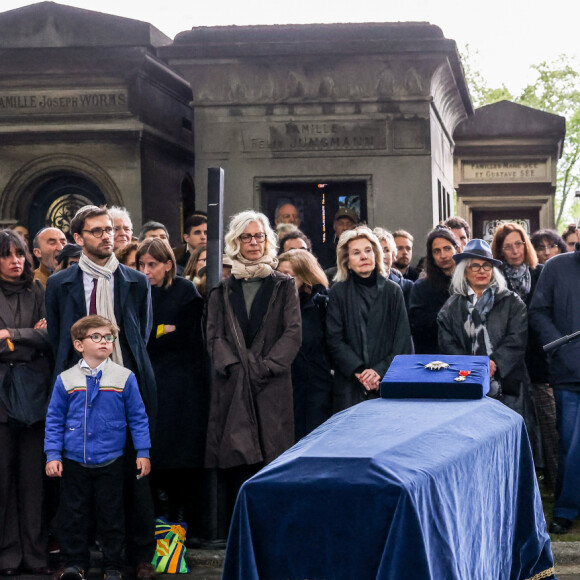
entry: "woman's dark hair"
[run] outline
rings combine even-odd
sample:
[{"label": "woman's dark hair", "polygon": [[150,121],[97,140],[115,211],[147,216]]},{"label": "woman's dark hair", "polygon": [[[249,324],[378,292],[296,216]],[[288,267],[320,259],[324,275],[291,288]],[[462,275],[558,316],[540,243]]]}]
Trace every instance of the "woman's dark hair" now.
[{"label": "woman's dark hair", "polygon": [[530,236],[530,240],[536,251],[538,247],[544,240],[557,245],[561,253],[567,252],[567,248],[566,244],[560,235],[556,231],[549,229],[543,229],[535,232]]},{"label": "woman's dark hair", "polygon": [[169,288],[172,284],[176,274],[176,261],[173,251],[169,245],[168,242],[159,238],[147,238],[142,242],[140,243],[136,254],[137,269],[139,269],[139,259],[146,254],[149,254],[152,258],[161,263],[173,262],[172,263],[171,269],[165,273],[163,288]]},{"label": "woman's dark hair", "polygon": [[438,226],[428,234],[426,245],[427,253],[425,263],[425,270],[427,278],[438,288],[446,290],[449,288],[450,278],[437,266],[433,257],[432,246],[435,239],[440,238],[448,240],[454,247],[456,252],[460,251],[460,244],[454,233],[446,227],[442,226]]},{"label": "woman's dark hair", "polygon": [[18,256],[25,256],[24,267],[20,279],[24,281],[26,288],[31,288],[34,277],[34,273],[32,265],[32,259],[25,241],[19,234],[9,229],[0,230],[0,257],[8,257],[13,246]]},{"label": "woman's dark hair", "polygon": [[196,276],[199,276],[199,272],[197,270],[197,262],[202,253],[207,251],[207,245],[203,245],[196,248],[191,254],[185,267],[182,276],[191,280]]}]

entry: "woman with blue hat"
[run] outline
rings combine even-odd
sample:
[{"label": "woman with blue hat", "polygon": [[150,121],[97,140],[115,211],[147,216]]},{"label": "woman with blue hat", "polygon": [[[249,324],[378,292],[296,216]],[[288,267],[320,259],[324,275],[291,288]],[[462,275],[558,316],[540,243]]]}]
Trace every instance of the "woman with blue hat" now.
[{"label": "woman with blue hat", "polygon": [[529,403],[529,379],[524,360],[528,332],[527,311],[523,302],[515,293],[509,290],[500,269],[502,262],[493,258],[490,246],[483,239],[472,239],[465,247],[463,252],[452,256],[456,263],[451,285],[451,296],[438,314],[440,352],[444,354],[489,356],[491,382],[489,396],[499,399],[509,407],[523,416],[529,431],[535,423]]}]

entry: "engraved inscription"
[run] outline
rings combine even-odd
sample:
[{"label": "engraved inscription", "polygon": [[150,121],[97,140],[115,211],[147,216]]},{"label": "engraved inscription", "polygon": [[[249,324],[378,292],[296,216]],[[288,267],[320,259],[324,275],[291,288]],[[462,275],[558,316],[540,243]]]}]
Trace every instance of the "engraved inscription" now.
[{"label": "engraved inscription", "polygon": [[545,180],[549,178],[548,169],[548,162],[545,160],[514,160],[510,161],[487,161],[477,162],[465,161],[462,164],[464,180],[479,181],[528,181]]},{"label": "engraved inscription", "polygon": [[245,152],[270,151],[287,151],[356,150],[382,149],[386,148],[386,130],[384,122],[378,121],[374,123],[295,122],[270,124],[264,127],[254,127],[243,130]]},{"label": "engraved inscription", "polygon": [[68,113],[106,113],[126,110],[128,102],[127,90],[103,90],[85,91],[64,89],[60,91],[12,92],[0,92],[0,115]]}]

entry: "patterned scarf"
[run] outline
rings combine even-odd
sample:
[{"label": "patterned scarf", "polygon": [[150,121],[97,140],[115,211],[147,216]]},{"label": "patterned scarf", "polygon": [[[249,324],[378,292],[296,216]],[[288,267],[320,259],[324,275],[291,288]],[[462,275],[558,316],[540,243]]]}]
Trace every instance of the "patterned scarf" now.
[{"label": "patterned scarf", "polygon": [[265,278],[271,274],[276,268],[278,264],[277,258],[272,258],[266,255],[257,260],[249,260],[239,254],[233,259],[232,274],[236,279]]},{"label": "patterned scarf", "polygon": [[[488,287],[478,299],[475,293],[470,293],[466,298],[466,302],[468,313],[467,319],[464,324],[464,328],[471,341],[472,349],[471,355],[476,356],[489,356],[493,353],[493,349],[486,326],[487,316],[494,304],[495,291],[493,287]],[[494,377],[490,379],[490,391],[488,395],[495,398],[501,393],[501,385],[497,379]]]},{"label": "patterned scarf", "polygon": [[[110,286],[110,281],[118,267],[119,263],[114,253],[103,266],[100,266],[89,259],[82,253],[79,262],[79,266],[82,271],[92,278],[98,280],[96,294],[96,309],[98,314],[110,320],[117,325],[114,311],[113,298]],[[112,360],[123,367],[123,362],[121,350],[117,342],[112,354]]]},{"label": "patterned scarf", "polygon": [[531,274],[528,266],[524,263],[518,267],[513,267],[507,264],[505,264],[503,268],[505,276],[511,289],[520,296],[521,299],[525,302],[531,288]]}]

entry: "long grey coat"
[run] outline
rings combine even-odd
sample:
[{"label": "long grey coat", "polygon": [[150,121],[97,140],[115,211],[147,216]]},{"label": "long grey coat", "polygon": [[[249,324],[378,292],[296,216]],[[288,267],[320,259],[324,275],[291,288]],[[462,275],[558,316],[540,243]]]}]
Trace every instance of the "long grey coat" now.
[{"label": "long grey coat", "polygon": [[210,292],[208,305],[207,334],[208,349],[215,371],[213,382],[206,450],[206,466],[226,468],[272,461],[294,443],[294,431],[291,365],[301,345],[301,319],[298,295],[293,278],[274,271],[262,284],[253,302],[250,317],[247,316],[241,283],[233,277],[224,280]]}]

